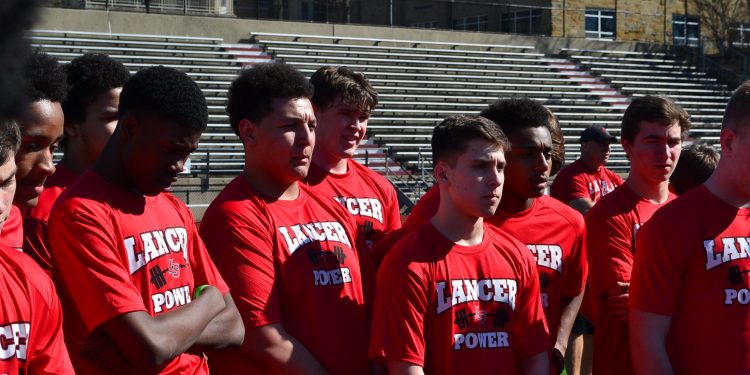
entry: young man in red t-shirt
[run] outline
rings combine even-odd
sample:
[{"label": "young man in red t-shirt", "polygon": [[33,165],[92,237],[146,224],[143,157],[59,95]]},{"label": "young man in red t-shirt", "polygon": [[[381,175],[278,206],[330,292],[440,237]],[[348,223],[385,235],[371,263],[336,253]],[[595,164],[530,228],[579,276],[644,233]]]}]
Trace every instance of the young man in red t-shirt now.
[{"label": "young man in red t-shirt", "polygon": [[[550,188],[550,195],[555,198],[584,214],[602,197],[610,192],[623,183],[623,179],[618,175],[604,167],[609,158],[611,150],[611,143],[617,141],[616,137],[611,136],[603,127],[593,126],[584,130],[580,137],[580,158],[570,165],[563,168],[555,178]],[[568,357],[568,371],[571,375],[590,374],[593,347],[593,326],[584,314],[590,314],[591,305],[589,293],[586,293],[581,308],[581,313],[577,316],[572,329]]]},{"label": "young man in red t-shirt", "polygon": [[[64,342],[62,328],[62,314],[59,301],[53,284],[48,276],[26,255],[0,244],[0,291],[2,298],[0,305],[0,374],[74,374]],[[0,232],[10,208],[15,190],[15,178],[16,168],[14,156],[20,142],[20,136],[17,126],[13,121],[0,119],[0,218]]]},{"label": "young man in red t-shirt", "polygon": [[623,183],[622,178],[604,166],[608,161],[611,150],[611,143],[617,141],[616,137],[611,136],[603,127],[593,126],[584,130],[580,136],[581,154],[579,159],[562,169],[553,182],[550,188],[550,195],[584,214],[601,198]]},{"label": "young man in red t-shirt", "polygon": [[[528,99],[497,100],[480,114],[495,122],[510,140],[510,149],[505,152],[506,165],[505,174],[507,178],[502,199],[494,216],[485,220],[489,224],[500,228],[525,244],[536,259],[541,285],[541,293],[545,314],[552,338],[549,344],[552,372],[559,373],[562,369],[562,362],[573,322],[580,305],[587,275],[587,266],[584,247],[584,223],[581,215],[566,205],[543,194],[552,163],[553,143],[546,109],[541,103]],[[432,218],[437,210],[440,194],[439,188],[433,187],[417,204],[407,222],[405,230],[396,234],[398,235]],[[375,249],[377,255],[382,252],[379,247]]]},{"label": "young man in red t-shirt", "polygon": [[601,199],[586,215],[588,260],[589,264],[589,284],[592,295],[594,334],[593,373],[612,374],[632,374],[634,370],[630,355],[628,328],[628,301],[636,232],[638,228],[650,219],[654,212],[675,197],[668,189],[668,180],[680,156],[682,139],[690,128],[689,115],[669,98],[657,96],[644,96],[633,100],[624,114],[621,127],[621,143],[630,161],[630,173],[625,183]]},{"label": "young man in red t-shirt", "polygon": [[369,248],[391,231],[399,228],[401,224],[398,200],[394,186],[381,175],[353,160],[358,146],[365,136],[368,119],[378,100],[377,93],[363,73],[354,72],[345,67],[336,67],[324,66],[314,73],[309,80],[315,90],[311,100],[317,121],[316,134],[316,144],[309,172],[304,181],[318,194],[328,197],[341,203],[356,220],[359,234]]},{"label": "young man in red t-shirt", "polygon": [[69,91],[62,105],[65,121],[65,137],[62,143],[64,150],[63,159],[56,165],[54,174],[47,178],[36,206],[24,212],[23,226],[24,236],[24,252],[28,254],[48,272],[52,269],[51,251],[48,244],[47,233],[48,218],[52,206],[61,193],[75,181],[79,176],[93,165],[112,134],[117,123],[117,111],[120,93],[123,85],[130,75],[128,69],[121,63],[105,55],[97,54],[85,54],[71,61],[66,68]]},{"label": "young man in red t-shirt", "polygon": [[238,299],[237,304],[246,328],[245,343],[241,348],[212,355],[211,368],[215,373],[308,373],[363,374],[368,372],[367,346],[369,334],[366,303],[374,277],[367,255],[357,244],[357,228],[354,220],[339,203],[329,197],[316,194],[300,181],[307,175],[315,142],[316,121],[310,99],[312,87],[300,72],[282,62],[258,65],[241,73],[229,89],[228,111],[231,125],[245,146],[245,164],[243,173],[228,184],[211,204],[203,216],[200,231],[213,258]]},{"label": "young man in red t-shirt", "polygon": [[28,209],[36,206],[40,194],[43,190],[45,180],[54,173],[53,153],[62,137],[64,117],[61,104],[66,95],[67,87],[64,68],[53,57],[43,53],[35,53],[26,66],[25,75],[28,84],[26,95],[29,103],[21,114],[16,120],[22,136],[21,144],[15,157],[17,168],[16,179],[17,187],[13,206],[5,226],[5,230],[0,235],[0,243],[19,250],[23,249],[23,226],[21,209]]},{"label": "young man in red t-shirt", "polygon": [[74,365],[78,374],[113,372],[189,374],[207,374],[209,369],[202,349],[239,345],[244,335],[240,317],[225,283],[214,266],[197,232],[192,214],[184,204],[168,192],[190,153],[196,149],[201,134],[207,125],[208,115],[205,99],[200,89],[188,76],[171,68],[155,67],[140,71],[124,85],[120,98],[117,127],[96,163],[59,197],[50,214],[49,233],[55,275],[59,275],[62,302],[74,307],[65,310],[79,313],[72,318],[84,323],[66,332]]},{"label": "young man in red t-shirt", "polygon": [[750,108],[750,82],[745,82],[733,94],[725,110],[720,139],[722,154],[715,171],[703,185],[690,190],[657,212],[638,233],[632,279],[630,307],[630,340],[634,366],[639,374],[750,374],[750,294],[748,272],[750,261],[748,234],[750,230]]},{"label": "young man in red t-shirt", "polygon": [[389,374],[411,374],[500,373],[549,374],[548,354],[549,336],[545,323],[534,259],[522,244],[504,232],[484,223],[483,219],[493,216],[503,193],[505,159],[504,152],[509,147],[507,139],[493,122],[481,116],[457,116],[446,119],[433,130],[432,145],[435,176],[441,191],[438,210],[428,223],[421,225],[399,241],[386,256],[378,272],[370,351],[371,357],[386,362]]}]

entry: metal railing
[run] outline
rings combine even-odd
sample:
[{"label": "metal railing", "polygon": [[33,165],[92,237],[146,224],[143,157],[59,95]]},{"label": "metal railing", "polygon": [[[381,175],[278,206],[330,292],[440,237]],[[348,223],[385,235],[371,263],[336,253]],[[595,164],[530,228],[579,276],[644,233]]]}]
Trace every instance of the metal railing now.
[{"label": "metal railing", "polygon": [[234,15],[233,6],[233,0],[75,0],[66,2],[66,5],[76,7],[83,7],[89,9],[107,9],[132,10],[159,13],[195,14],[218,15]]}]

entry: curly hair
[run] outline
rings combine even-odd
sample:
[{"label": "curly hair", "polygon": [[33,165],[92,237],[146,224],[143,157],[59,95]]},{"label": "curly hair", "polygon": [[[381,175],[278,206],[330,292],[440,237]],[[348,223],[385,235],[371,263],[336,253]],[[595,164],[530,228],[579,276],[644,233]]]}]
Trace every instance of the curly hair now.
[{"label": "curly hair", "polygon": [[370,114],[378,102],[378,94],[366,77],[363,73],[355,72],[348,68],[343,66],[339,67],[325,66],[319,69],[311,76],[310,81],[314,88],[314,94],[311,100],[314,105],[319,108],[323,108],[331,104],[337,96],[341,96],[345,104],[350,105],[356,105],[360,112]]},{"label": "curly hair", "polygon": [[204,94],[195,82],[184,73],[168,67],[157,66],[143,69],[131,77],[124,85],[121,93],[118,111],[120,117],[131,112],[140,113],[148,113],[164,117],[194,131],[203,131],[207,128],[208,116],[207,104]]},{"label": "curly hair", "polygon": [[84,54],[71,61],[67,66],[67,82],[69,86],[68,94],[62,105],[66,123],[80,123],[85,121],[86,111],[87,106],[94,102],[98,97],[112,89],[122,87],[130,76],[128,69],[121,63],[104,54]]},{"label": "curly hair", "polygon": [[239,134],[238,126],[241,120],[246,119],[259,123],[272,109],[271,103],[274,99],[311,98],[313,94],[313,87],[303,75],[291,66],[280,62],[259,64],[249,69],[242,71],[239,76],[232,83],[228,93],[227,113],[229,113],[230,125],[235,133]]},{"label": "curly hair", "polygon": [[490,119],[498,125],[502,130],[508,136],[517,130],[533,127],[545,127],[550,128],[550,116],[551,112],[541,103],[532,99],[526,98],[511,98],[509,99],[499,99],[480,112],[480,116]]},{"label": "curly hair", "polygon": [[25,81],[24,72],[31,53],[31,49],[27,39],[23,37],[26,31],[30,29],[35,18],[38,0],[3,0],[0,4],[0,72],[2,72],[2,79],[0,79],[0,120],[10,119],[20,114],[28,102],[24,95],[18,95],[25,91]]},{"label": "curly hair", "polygon": [[25,71],[27,99],[30,102],[35,102],[41,100],[48,100],[54,102],[61,102],[65,99],[67,92],[67,81],[64,66],[58,63],[57,59],[50,55],[36,51],[32,56],[28,63]]}]

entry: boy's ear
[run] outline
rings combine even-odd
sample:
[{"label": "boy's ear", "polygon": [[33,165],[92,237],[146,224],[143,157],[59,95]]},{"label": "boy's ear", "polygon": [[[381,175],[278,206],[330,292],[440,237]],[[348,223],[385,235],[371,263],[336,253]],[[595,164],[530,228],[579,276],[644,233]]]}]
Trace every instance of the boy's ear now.
[{"label": "boy's ear", "polygon": [[257,125],[250,120],[245,118],[240,121],[238,125],[238,130],[239,136],[241,140],[244,144],[254,145],[257,141],[256,137]]}]

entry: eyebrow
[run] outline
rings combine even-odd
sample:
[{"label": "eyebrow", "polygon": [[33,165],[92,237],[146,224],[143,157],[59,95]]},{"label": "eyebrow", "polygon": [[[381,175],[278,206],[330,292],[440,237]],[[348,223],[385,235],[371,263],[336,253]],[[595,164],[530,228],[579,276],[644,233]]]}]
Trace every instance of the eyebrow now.
[{"label": "eyebrow", "polygon": [[18,170],[17,167],[13,169],[13,170],[9,175],[9,176],[3,179],[0,179],[0,186],[5,186],[10,180],[14,178]]}]

